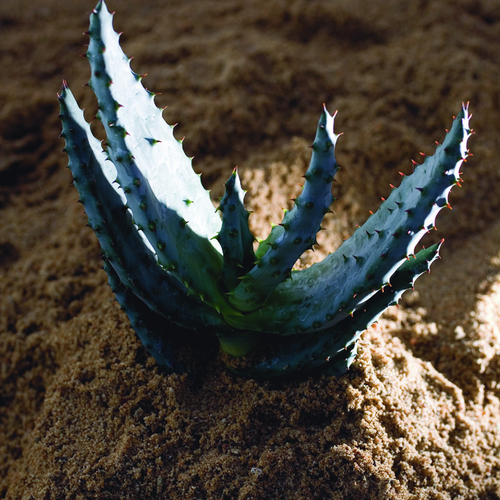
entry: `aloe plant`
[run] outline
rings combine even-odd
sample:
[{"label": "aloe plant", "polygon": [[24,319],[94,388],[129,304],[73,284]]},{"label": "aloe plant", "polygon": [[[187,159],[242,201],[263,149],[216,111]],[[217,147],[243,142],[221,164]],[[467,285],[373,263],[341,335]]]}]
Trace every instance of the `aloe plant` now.
[{"label": "aloe plant", "polygon": [[172,348],[173,339],[183,336],[187,329],[218,336],[222,350],[234,357],[250,354],[258,343],[282,335],[284,345],[268,358],[235,372],[249,377],[273,377],[316,371],[339,375],[347,371],[355,356],[358,336],[394,303],[437,258],[441,242],[415,254],[415,247],[424,234],[434,228],[435,215],[448,204],[448,192],[459,181],[460,167],[467,154],[467,141],[470,136],[468,106],[463,106],[441,146],[396,187],[378,209],[354,234],[324,260],[300,271],[292,269],[300,256],[314,245],[322,221],[334,200],[330,189],[338,167],[334,152],[338,136],[334,132],[334,117],[323,108],[312,148],[312,156],[301,195],[294,200],[294,207],[284,215],[282,223],[273,227],[268,237],[257,245],[248,225],[249,214],[243,204],[244,195],[236,169],[230,176],[217,211],[178,141],[154,101],[154,94],[142,87],[141,78],[130,69],[130,59],[124,55],[104,1],[100,1],[90,16],[89,43],[86,55],[91,67],[90,86],[99,102],[97,117],[103,123],[107,137],[105,149],[93,134],[65,81],[59,97],[64,140],[75,185],[100,244],[111,287],[144,345],[160,365],[171,371],[183,371],[183,365],[177,361]]}]

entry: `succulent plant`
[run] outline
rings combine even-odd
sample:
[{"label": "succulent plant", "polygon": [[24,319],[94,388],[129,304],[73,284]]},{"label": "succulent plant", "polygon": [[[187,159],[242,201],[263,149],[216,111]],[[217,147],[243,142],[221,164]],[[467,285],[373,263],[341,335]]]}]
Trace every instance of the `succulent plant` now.
[{"label": "succulent plant", "polygon": [[441,242],[415,254],[415,247],[424,234],[434,228],[435,215],[448,204],[448,194],[452,186],[459,183],[460,166],[467,156],[467,141],[470,136],[468,106],[463,106],[441,146],[409,175],[354,234],[324,260],[300,271],[292,269],[301,255],[314,246],[321,223],[334,199],[330,188],[338,167],[334,152],[338,136],[334,132],[334,118],[324,107],[312,147],[312,156],[301,195],[295,199],[293,208],[285,213],[282,223],[273,227],[268,237],[257,245],[248,225],[249,214],[243,204],[244,195],[236,169],[228,179],[218,210],[214,205],[169,125],[162,119],[162,110],[154,104],[154,94],[142,87],[141,78],[130,69],[130,59],[123,54],[105,2],[100,1],[90,16],[90,41],[86,55],[92,68],[89,85],[99,100],[97,118],[103,123],[107,137],[104,146],[95,138],[65,81],[59,97],[64,140],[75,185],[102,250],[105,270],[117,299],[146,348],[164,369],[176,372],[185,370],[173,353],[172,342],[190,330],[217,336],[223,351],[236,358],[251,353],[257,344],[281,336],[281,346],[276,352],[246,368],[234,369],[243,376],[272,377],[317,371],[338,376],[347,370],[355,357],[358,338],[389,306],[393,305],[437,257]]}]

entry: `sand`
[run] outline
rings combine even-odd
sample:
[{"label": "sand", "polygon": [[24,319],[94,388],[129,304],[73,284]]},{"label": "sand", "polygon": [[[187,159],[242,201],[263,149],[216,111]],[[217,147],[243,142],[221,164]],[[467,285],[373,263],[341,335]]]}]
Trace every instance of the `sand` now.
[{"label": "sand", "polygon": [[342,133],[336,154],[343,167],[333,190],[337,200],[320,236],[319,247],[305,256],[303,266],[322,258],[360,225],[399,181],[399,171],[409,174],[421,151],[431,155],[463,103],[469,101],[475,134],[469,142],[473,155],[463,167],[463,187],[453,189],[450,199],[453,209],[440,213],[435,231],[423,243],[445,239],[441,259],[395,307],[361,337],[358,359],[342,378],[311,377],[300,380],[264,382],[238,378],[225,368],[216,346],[203,349],[187,347],[180,353],[196,376],[163,374],[141,345],[108,287],[96,239],[86,222],[62,149],[56,94],[64,77],[91,119],[97,104],[85,84],[90,72],[83,54],[91,1],[2,0],[0,8],[0,498],[13,499],[489,499],[500,499],[500,171],[496,158],[500,149],[500,8],[497,0],[305,0],[109,1],[124,48],[149,89],[162,93],[156,99],[169,123],[179,123],[176,131],[216,202],[234,165],[240,166],[254,233],[265,237],[271,222],[279,222],[307,167],[311,143],[323,102],[330,111],[339,110],[335,129]]}]

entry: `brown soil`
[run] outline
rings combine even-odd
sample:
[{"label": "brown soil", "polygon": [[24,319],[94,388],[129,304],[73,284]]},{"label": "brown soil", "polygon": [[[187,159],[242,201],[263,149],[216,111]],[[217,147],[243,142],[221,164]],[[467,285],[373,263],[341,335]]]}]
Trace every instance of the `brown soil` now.
[{"label": "brown soil", "polygon": [[126,54],[134,55],[133,70],[148,74],[145,85],[163,95],[156,97],[170,123],[179,122],[178,137],[186,136],[185,148],[216,200],[234,164],[240,166],[256,234],[263,236],[298,189],[323,101],[331,111],[339,109],[336,129],[343,132],[336,154],[344,168],[335,187],[336,204],[313,258],[321,258],[376,209],[400,171],[408,173],[420,150],[430,154],[464,101],[470,101],[476,135],[469,142],[474,155],[464,166],[464,187],[451,192],[452,211],[441,213],[430,242],[446,237],[441,259],[405,299],[362,337],[359,357],[347,375],[338,379],[321,377],[289,382],[260,382],[242,379],[226,371],[216,349],[201,353],[194,348],[181,354],[195,367],[199,378],[162,374],[141,345],[107,285],[96,238],[88,227],[62,151],[56,93],[65,77],[90,119],[97,110],[91,91],[82,85],[90,74],[86,60],[81,58],[91,1],[3,0],[0,4],[0,390],[0,498],[17,499],[500,499],[500,170],[496,159],[500,146],[500,7],[497,0],[187,0],[109,1]]}]

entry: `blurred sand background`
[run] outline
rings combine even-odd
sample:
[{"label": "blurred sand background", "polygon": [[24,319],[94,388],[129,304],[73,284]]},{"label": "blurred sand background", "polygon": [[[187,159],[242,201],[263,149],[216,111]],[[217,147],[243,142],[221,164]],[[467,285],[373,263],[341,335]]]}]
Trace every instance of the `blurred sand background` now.
[{"label": "blurred sand background", "polygon": [[91,119],[97,105],[88,87],[89,68],[83,54],[92,1],[2,0],[0,7],[0,403],[0,498],[15,499],[440,499],[500,499],[500,170],[497,159],[500,149],[500,3],[496,0],[261,0],[109,1],[124,48],[149,89],[161,93],[156,99],[168,123],[178,123],[177,138],[186,137],[184,147],[216,202],[233,167],[239,165],[256,235],[266,236],[270,222],[279,222],[306,169],[322,102],[332,111],[339,109],[335,130],[345,133],[337,143],[337,157],[342,166],[333,194],[338,198],[320,236],[319,247],[304,258],[304,266],[334,250],[380,203],[399,180],[398,170],[409,174],[421,151],[431,155],[463,102],[470,101],[474,134],[469,143],[473,155],[463,167],[464,186],[451,191],[452,210],[444,210],[426,244],[445,238],[441,259],[404,299],[362,337],[357,360],[346,377],[267,382],[240,379],[225,369],[216,347],[203,352],[187,349],[181,354],[199,374],[195,383],[184,375],[163,375],[143,348],[108,288],[96,238],[88,227],[63,154],[56,94],[64,77]]}]

